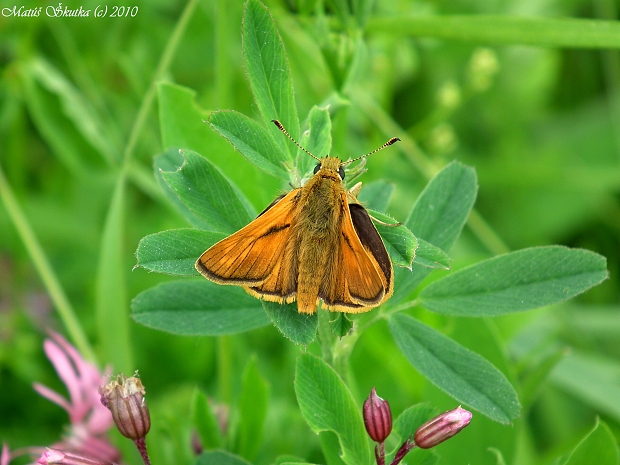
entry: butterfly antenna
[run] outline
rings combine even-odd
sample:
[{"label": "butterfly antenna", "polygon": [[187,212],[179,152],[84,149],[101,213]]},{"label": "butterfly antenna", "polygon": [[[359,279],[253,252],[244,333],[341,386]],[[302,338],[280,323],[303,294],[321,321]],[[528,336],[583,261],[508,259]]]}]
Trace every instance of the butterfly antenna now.
[{"label": "butterfly antenna", "polygon": [[319,161],[321,160],[303,147],[289,134],[281,123],[277,120],[272,120],[273,123],[297,146],[312,157]]},{"label": "butterfly antenna", "polygon": [[366,157],[380,151],[385,148],[399,141],[400,141],[400,139],[396,137],[394,137],[390,139],[380,147],[366,154],[351,160],[349,160],[342,164],[348,164],[355,161]]}]

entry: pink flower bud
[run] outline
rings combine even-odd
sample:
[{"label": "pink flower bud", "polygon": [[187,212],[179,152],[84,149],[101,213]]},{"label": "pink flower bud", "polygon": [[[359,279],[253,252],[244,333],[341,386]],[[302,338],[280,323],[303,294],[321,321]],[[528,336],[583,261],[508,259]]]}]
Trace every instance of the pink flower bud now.
[{"label": "pink flower bud", "polygon": [[459,407],[446,412],[425,423],[418,428],[414,436],[415,444],[419,447],[425,449],[431,448],[437,445],[455,435],[468,425],[472,417],[472,413]]},{"label": "pink flower bud", "polygon": [[388,402],[377,395],[374,386],[369,396],[364,403],[363,408],[363,417],[366,430],[374,442],[383,443],[392,431],[392,417],[390,408]]},{"label": "pink flower bud", "polygon": [[36,462],[42,465],[111,465],[111,462],[83,455],[61,450],[48,448]]},{"label": "pink flower bud", "polygon": [[145,399],[145,390],[139,378],[135,377],[126,378],[124,375],[120,374],[117,379],[100,388],[101,403],[111,411],[114,422],[120,432],[127,438],[135,440],[144,438],[150,429],[150,414]]}]

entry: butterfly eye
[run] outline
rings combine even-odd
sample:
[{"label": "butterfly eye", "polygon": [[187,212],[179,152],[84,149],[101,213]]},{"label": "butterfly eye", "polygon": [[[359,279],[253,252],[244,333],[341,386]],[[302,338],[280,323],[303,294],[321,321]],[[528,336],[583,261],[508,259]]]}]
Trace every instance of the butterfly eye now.
[{"label": "butterfly eye", "polygon": [[341,178],[341,180],[344,180],[345,176],[345,172],[343,167],[342,166],[338,168],[338,173]]},{"label": "butterfly eye", "polygon": [[315,174],[321,169],[321,165],[320,163],[316,165],[313,172]]}]

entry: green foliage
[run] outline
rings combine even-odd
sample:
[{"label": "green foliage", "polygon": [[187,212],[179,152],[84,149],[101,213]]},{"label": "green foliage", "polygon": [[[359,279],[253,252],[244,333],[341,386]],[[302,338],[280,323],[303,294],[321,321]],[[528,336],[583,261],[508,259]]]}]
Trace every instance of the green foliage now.
[{"label": "green foliage", "polygon": [[584,465],[593,463],[611,465],[617,465],[620,461],[617,442],[612,432],[606,424],[599,420],[593,430],[587,435],[583,439],[572,452],[568,459],[562,464],[567,465]]},{"label": "green foliage", "polygon": [[505,376],[485,359],[453,341],[442,334],[406,315],[394,315],[389,321],[391,331],[399,348],[414,367],[436,385],[459,401],[502,423],[508,423],[517,418],[521,408],[516,393]]},{"label": "green foliage", "polygon": [[260,302],[246,294],[243,290],[237,287],[223,287],[201,280],[172,281],[160,284],[139,294],[132,302],[132,316],[135,321],[150,327],[181,335],[215,335],[232,334],[260,327],[268,323]]},{"label": "green foliage", "polygon": [[263,306],[267,315],[282,334],[295,344],[304,345],[310,344],[315,338],[318,325],[318,314],[316,313],[311,315],[298,313],[296,303],[282,305],[272,302],[263,301]]},{"label": "green foliage", "polygon": [[555,246],[549,246],[522,250],[499,256],[457,271],[425,288],[420,295],[420,303],[429,309],[438,312],[466,316],[492,316],[512,312],[528,310],[564,301],[602,282],[608,276],[606,258],[588,251]]},{"label": "green foliage", "polygon": [[251,463],[247,461],[238,456],[225,451],[217,451],[208,451],[203,453],[195,460],[194,465],[247,465]]},{"label": "green foliage", "polygon": [[246,224],[250,219],[238,192],[218,169],[204,158],[193,152],[186,152],[181,152],[184,158],[183,164],[174,172],[161,171],[161,175],[163,179],[185,207],[204,222],[210,230],[218,232],[233,232]]},{"label": "green foliage", "polygon": [[335,371],[319,358],[309,354],[305,354],[299,357],[296,364],[295,381],[295,391],[302,414],[314,432],[331,431],[337,435],[342,452],[341,457],[343,462],[348,465],[363,465],[370,464],[370,452],[359,409],[349,391]]},{"label": "green foliage", "polygon": [[215,413],[209,404],[207,396],[196,389],[193,400],[192,421],[201,442],[206,449],[217,449],[223,446],[223,440],[221,431]]},{"label": "green foliage", "polygon": [[[2,22],[0,96],[0,322],[1,413],[0,438],[14,448],[57,443],[66,415],[30,390],[33,381],[59,385],[39,347],[42,329],[59,325],[86,358],[129,374],[138,368],[146,385],[154,426],[147,440],[156,463],[239,464],[372,464],[373,447],[362,427],[361,404],[372,385],[393,405],[394,429],[387,442],[388,460],[425,420],[460,403],[475,412],[470,427],[434,450],[409,452],[407,464],[617,464],[620,423],[619,279],[617,87],[620,32],[610,1],[536,2],[434,2],[382,0],[203,1],[190,0],[185,7],[140,3],[136,18],[4,17]],[[400,144],[347,166],[346,188],[363,178],[359,200],[369,211],[394,263],[395,294],[380,307],[365,314],[299,315],[296,306],[257,301],[240,287],[216,285],[199,276],[193,264],[207,248],[250,222],[274,197],[307,181],[316,162],[269,122],[279,119],[293,138],[317,157],[357,158],[397,135]],[[192,458],[190,438],[197,433],[205,452]],[[127,447],[122,461],[137,464]]]},{"label": "green foliage", "polygon": [[195,267],[196,257],[200,256],[204,250],[226,237],[225,233],[210,231],[184,228],[164,231],[146,236],[139,242],[136,254],[136,265],[150,271],[181,276],[198,276],[199,274]]},{"label": "green foliage", "polygon": [[351,330],[353,326],[353,322],[349,319],[345,313],[337,312],[335,317],[330,322],[330,328],[333,335],[337,337],[343,337],[347,335]]},{"label": "green foliage", "polygon": [[[445,251],[450,249],[458,237],[469,215],[476,196],[477,182],[474,170],[457,162],[452,162],[433,178],[427,185],[418,198],[405,224],[416,236]],[[432,270],[425,267],[416,267],[409,273],[403,270],[396,272],[395,293],[391,303],[397,303],[408,295]]]},{"label": "green foliage", "polygon": [[261,446],[264,424],[267,413],[269,391],[267,383],[258,370],[256,359],[252,357],[245,368],[242,379],[242,389],[238,404],[238,418],[234,436],[232,442],[231,449],[243,457],[249,460],[253,460]]}]

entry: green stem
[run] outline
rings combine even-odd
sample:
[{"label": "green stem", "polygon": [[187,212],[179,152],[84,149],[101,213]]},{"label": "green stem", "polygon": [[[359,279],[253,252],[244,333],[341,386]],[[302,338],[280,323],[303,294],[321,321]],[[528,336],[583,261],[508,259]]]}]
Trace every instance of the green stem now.
[{"label": "green stem", "polygon": [[[347,385],[348,385],[350,365],[349,360],[354,347],[361,333],[357,327],[357,323],[355,321],[353,329],[348,335],[337,340],[333,346],[333,360],[332,365],[334,369],[340,376]],[[348,387],[352,390],[351,386]]]},{"label": "green stem", "polygon": [[231,336],[219,336],[217,339],[217,374],[219,399],[223,402],[230,405],[232,402],[232,351]]},{"label": "green stem", "polygon": [[81,354],[90,361],[96,362],[96,357],[81,326],[74,310],[65,294],[63,289],[26,217],[20,207],[0,166],[0,196],[19,235],[41,278],[46,289],[50,296],[71,339]]},{"label": "green stem", "polygon": [[491,227],[477,210],[472,209],[468,218],[467,225],[474,234],[485,246],[488,250],[494,254],[502,254],[507,253],[511,250]]},{"label": "green stem", "polygon": [[318,330],[319,342],[321,347],[322,357],[325,362],[333,366],[333,359],[334,337],[330,328],[330,312],[317,307],[318,315]]},{"label": "green stem", "polygon": [[379,321],[386,319],[393,314],[414,307],[419,304],[417,300],[413,300],[385,310],[380,309],[370,312],[354,322],[353,330],[346,336],[332,343],[331,348],[331,363],[334,369],[341,377],[346,382],[348,378],[349,360],[354,347],[361,335],[370,327]]},{"label": "green stem", "polygon": [[231,63],[231,53],[229,49],[228,35],[230,31],[229,23],[230,5],[227,0],[217,0],[216,7],[217,13],[217,20],[215,24],[215,64],[216,70],[215,74],[216,98],[216,107],[223,108],[227,108],[231,99],[232,94],[231,90],[232,84],[232,70],[234,69]]}]

